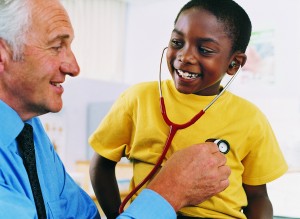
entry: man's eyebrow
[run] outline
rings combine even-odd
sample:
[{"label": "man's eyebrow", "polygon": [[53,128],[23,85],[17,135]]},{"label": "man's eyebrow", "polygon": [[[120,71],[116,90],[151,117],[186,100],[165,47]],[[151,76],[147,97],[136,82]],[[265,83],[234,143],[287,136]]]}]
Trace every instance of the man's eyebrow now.
[{"label": "man's eyebrow", "polygon": [[70,35],[68,34],[60,34],[62,35],[58,35],[49,41],[49,43],[53,43],[59,40],[63,40],[71,38],[70,37]]},{"label": "man's eyebrow", "polygon": [[[219,43],[215,40],[212,38],[199,38],[198,40],[201,42],[211,42],[219,45]],[[176,29],[173,29],[172,33],[175,33],[181,36],[184,36],[184,33],[180,31],[175,28]]]}]

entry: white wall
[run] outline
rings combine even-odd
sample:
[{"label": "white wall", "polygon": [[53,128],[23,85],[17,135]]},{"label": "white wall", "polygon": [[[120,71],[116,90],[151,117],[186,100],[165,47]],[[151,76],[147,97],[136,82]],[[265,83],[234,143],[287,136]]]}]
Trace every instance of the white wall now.
[{"label": "white wall", "polygon": [[128,23],[126,40],[125,59],[125,68],[124,77],[125,82],[131,84],[142,81],[155,80],[158,78],[158,74],[160,58],[163,48],[167,46],[173,26],[174,20],[180,8],[186,1],[182,0],[165,0],[161,1],[155,1],[151,3],[140,4],[136,3],[130,5],[127,19]]},{"label": "white wall", "polygon": [[100,80],[122,82],[123,70],[124,34],[125,30],[127,5],[126,1],[118,0],[61,0],[68,12],[74,28],[75,37],[72,47],[82,72],[78,77],[82,77]]}]

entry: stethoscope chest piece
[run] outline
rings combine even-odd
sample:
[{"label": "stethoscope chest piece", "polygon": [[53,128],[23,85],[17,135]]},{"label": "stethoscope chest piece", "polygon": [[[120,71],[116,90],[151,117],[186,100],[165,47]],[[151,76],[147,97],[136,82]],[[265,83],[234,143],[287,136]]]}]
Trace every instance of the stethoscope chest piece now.
[{"label": "stethoscope chest piece", "polygon": [[230,151],[230,144],[225,140],[221,139],[217,139],[213,142],[216,144],[217,144],[219,149],[221,153],[226,154]]},{"label": "stethoscope chest piece", "polygon": [[223,139],[207,139],[206,142],[212,142],[216,144],[217,144],[218,147],[220,152],[224,154],[227,154],[230,150],[230,146],[229,142]]}]

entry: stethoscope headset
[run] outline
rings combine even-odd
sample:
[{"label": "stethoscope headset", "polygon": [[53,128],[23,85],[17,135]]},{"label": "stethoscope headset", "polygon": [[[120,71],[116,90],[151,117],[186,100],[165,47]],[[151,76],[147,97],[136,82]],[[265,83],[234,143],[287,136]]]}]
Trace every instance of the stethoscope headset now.
[{"label": "stethoscope headset", "polygon": [[[169,127],[169,134],[162,152],[157,162],[149,174],[135,187],[133,189],[125,198],[121,204],[119,209],[119,213],[122,213],[126,204],[133,195],[147,182],[151,179],[160,167],[170,147],[172,141],[175,135],[178,130],[184,129],[192,125],[201,118],[204,114],[219,98],[225,91],[236,77],[241,69],[241,64],[237,71],[230,79],[218,95],[203,109],[197,114],[189,121],[183,124],[177,124],[171,121],[168,116],[165,105],[161,87],[161,72],[163,56],[165,51],[168,47],[163,49],[161,57],[159,71],[159,75],[158,86],[159,90],[160,98],[161,113],[165,122]],[[220,139],[207,139],[206,142],[214,142],[218,147],[220,151],[225,154],[229,152],[230,148],[229,144],[226,140]],[[230,66],[233,67],[237,64],[233,61]]]}]

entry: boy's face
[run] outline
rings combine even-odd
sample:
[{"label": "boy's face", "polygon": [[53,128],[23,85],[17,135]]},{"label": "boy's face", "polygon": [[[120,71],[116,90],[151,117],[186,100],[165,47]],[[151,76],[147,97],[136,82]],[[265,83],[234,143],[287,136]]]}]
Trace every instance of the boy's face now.
[{"label": "boy's face", "polygon": [[223,23],[217,20],[215,16],[205,10],[199,9],[189,9],[181,13],[175,25],[175,27],[172,33],[167,52],[167,59],[168,67],[174,81],[176,87],[179,92],[187,94],[208,95],[214,95],[219,93],[219,86],[222,79],[229,67],[230,63],[232,60],[231,53],[232,43],[231,41],[225,32]]}]

